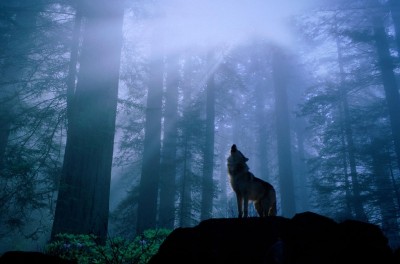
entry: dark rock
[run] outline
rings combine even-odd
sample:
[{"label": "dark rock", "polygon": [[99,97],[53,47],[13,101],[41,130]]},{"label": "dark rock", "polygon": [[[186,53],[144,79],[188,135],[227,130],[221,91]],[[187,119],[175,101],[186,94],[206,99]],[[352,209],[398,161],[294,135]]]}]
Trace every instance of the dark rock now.
[{"label": "dark rock", "polygon": [[398,248],[394,251],[395,259],[395,263],[400,263],[400,247]]},{"label": "dark rock", "polygon": [[395,263],[395,254],[388,245],[388,241],[378,226],[358,221],[346,221],[338,223],[331,219],[311,212],[307,212],[295,215],[292,219],[280,217],[233,219],[212,219],[201,222],[198,226],[191,228],[177,228],[170,234],[161,246],[157,254],[150,260],[148,264],[169,263],[312,263]]},{"label": "dark rock", "polygon": [[47,255],[43,253],[37,252],[15,251],[8,251],[3,254],[0,258],[0,264],[16,264],[35,263],[33,264],[40,263],[63,264],[70,264],[77,263],[71,261],[65,260],[55,256]]}]

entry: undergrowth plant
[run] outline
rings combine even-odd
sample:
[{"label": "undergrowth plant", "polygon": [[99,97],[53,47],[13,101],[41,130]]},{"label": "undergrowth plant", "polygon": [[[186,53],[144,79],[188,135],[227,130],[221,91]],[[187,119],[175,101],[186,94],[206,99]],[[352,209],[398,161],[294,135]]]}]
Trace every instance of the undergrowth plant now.
[{"label": "undergrowth plant", "polygon": [[134,264],[144,264],[148,262],[153,255],[157,252],[160,245],[171,232],[169,229],[150,229],[145,231],[141,234],[135,237],[133,241],[129,241],[119,237],[107,239],[105,246],[97,243],[97,237],[93,235],[83,234],[58,234],[54,240],[46,246],[45,251],[48,254],[57,256],[67,260],[71,260],[81,264],[123,264],[127,263]]}]

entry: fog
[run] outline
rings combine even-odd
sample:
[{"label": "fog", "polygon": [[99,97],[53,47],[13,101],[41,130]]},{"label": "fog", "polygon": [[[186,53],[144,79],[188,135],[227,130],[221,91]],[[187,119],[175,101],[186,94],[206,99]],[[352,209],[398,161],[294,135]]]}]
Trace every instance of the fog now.
[{"label": "fog", "polygon": [[[91,231],[100,236],[120,236],[131,240],[145,229],[188,227],[196,225],[206,218],[237,218],[236,198],[229,181],[227,162],[233,143],[249,159],[247,165],[254,176],[270,183],[276,190],[278,215],[290,218],[299,212],[312,211],[338,220],[353,219],[374,223],[381,227],[393,247],[400,246],[400,114],[398,53],[400,49],[400,8],[390,1],[261,1],[218,0],[212,1],[182,0],[126,1],[113,5],[104,0],[97,4],[77,5],[62,1],[50,1],[32,6],[21,3],[0,5],[0,9],[5,15],[0,18],[3,55],[0,59],[0,175],[1,197],[0,250],[42,248],[56,230],[75,233]],[[257,218],[257,213],[250,204],[249,215]]]},{"label": "fog", "polygon": [[156,16],[143,20],[145,33],[140,37],[152,37],[147,35],[155,30],[159,31],[162,37],[162,52],[175,52],[187,50],[205,50],[218,47],[230,48],[234,46],[247,44],[252,41],[261,39],[279,45],[289,48],[293,47],[296,38],[295,34],[290,27],[291,18],[301,13],[314,11],[317,6],[321,5],[321,2],[313,1],[281,1],[277,2],[267,1],[253,1],[244,4],[240,1],[182,1],[176,0],[172,1],[160,1],[153,6],[148,7],[151,11]]},{"label": "fog", "polygon": [[159,18],[149,20],[146,26],[158,28],[162,32],[166,32],[162,38],[165,42],[167,51],[171,51],[200,48],[210,48],[228,45],[241,45],[258,38],[264,39],[284,45],[288,45],[291,41],[291,36],[287,24],[290,16],[304,9],[303,3],[288,3],[288,1],[281,1],[277,4],[270,1],[252,1],[245,4],[241,1],[165,1],[155,8],[159,14]]}]

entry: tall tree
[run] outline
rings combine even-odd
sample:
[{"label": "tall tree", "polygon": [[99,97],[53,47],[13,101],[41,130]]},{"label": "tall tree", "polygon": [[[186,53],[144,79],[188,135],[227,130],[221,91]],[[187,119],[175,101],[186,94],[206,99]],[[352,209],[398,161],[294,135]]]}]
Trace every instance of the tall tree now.
[{"label": "tall tree", "polygon": [[388,108],[389,114],[392,130],[392,136],[394,143],[395,150],[399,169],[400,169],[400,111],[397,110],[400,104],[400,97],[395,75],[394,72],[395,66],[392,58],[390,52],[389,44],[381,16],[379,15],[375,15],[371,18],[373,18],[374,31],[373,36],[378,57],[378,65],[381,71],[381,76]]},{"label": "tall tree", "polygon": [[376,199],[378,203],[382,220],[382,228],[385,232],[399,235],[398,209],[399,205],[396,206],[395,201],[394,189],[390,177],[390,164],[389,166],[390,158],[389,154],[387,151],[387,143],[386,139],[378,138],[372,138],[370,143],[368,147],[368,152],[371,156],[372,161],[371,164],[374,182],[373,183],[377,188],[376,195]]},{"label": "tall tree", "polygon": [[282,50],[276,48],[273,53],[272,65],[273,73],[273,78],[275,94],[275,104],[276,126],[278,159],[279,179],[279,187],[281,199],[281,208],[283,216],[290,217],[294,215],[296,211],[293,177],[291,150],[291,145],[289,121],[289,113],[287,93],[287,64],[284,62],[288,59],[284,55]]},{"label": "tall tree", "polygon": [[187,227],[192,225],[192,199],[191,192],[193,188],[193,175],[191,169],[192,163],[191,159],[190,146],[190,137],[189,132],[185,129],[183,141],[183,170],[180,183],[180,187],[179,194],[180,192],[179,215],[179,226],[183,227]]},{"label": "tall tree", "polygon": [[306,160],[305,155],[305,148],[304,144],[305,138],[305,126],[303,118],[297,118],[294,122],[294,128],[296,136],[297,146],[297,156],[296,165],[293,166],[296,168],[297,178],[298,194],[299,198],[296,205],[297,205],[299,211],[305,211],[309,210],[309,200],[308,202],[309,191],[307,175],[307,169],[305,161]]},{"label": "tall tree", "polygon": [[22,0],[20,1],[0,1],[1,16],[0,45],[2,56],[0,64],[0,178],[0,209],[2,213],[0,217],[0,225],[5,224],[0,229],[0,238],[4,232],[18,234],[29,239],[41,238],[47,230],[48,222],[38,218],[38,214],[50,220],[52,216],[52,205],[55,186],[55,178],[59,176],[60,160],[60,129],[64,114],[64,91],[65,59],[59,54],[65,54],[66,50],[59,37],[68,27],[70,20],[69,15],[61,22],[49,13],[64,11],[65,5],[53,5],[46,1],[37,1],[33,5],[31,1]]},{"label": "tall tree", "polygon": [[172,56],[167,59],[167,68],[165,102],[163,138],[162,159],[162,175],[160,175],[160,195],[159,218],[159,226],[172,229],[174,227],[175,213],[176,174],[177,160],[177,143],[178,129],[177,131],[178,116],[179,74],[179,56]]},{"label": "tall tree", "polygon": [[111,172],[113,153],[120,62],[122,35],[122,26],[124,10],[121,1],[85,1],[81,6],[85,24],[77,85],[67,106],[71,112],[68,121],[67,139],[58,197],[52,231],[52,238],[61,233],[92,233],[98,236],[100,240],[104,242],[107,235],[109,208],[109,199]]},{"label": "tall tree", "polygon": [[[257,137],[257,162],[258,166],[257,170],[261,179],[270,181],[269,169],[268,152],[268,124],[266,106],[267,92],[268,86],[266,81],[261,81],[265,78],[258,77],[255,83],[254,95],[256,102]],[[261,63],[264,53],[260,51],[260,44],[256,43],[257,47],[254,47],[254,51],[259,51],[252,54],[252,71],[255,76],[257,71],[263,68]],[[264,77],[265,75],[261,76]]]},{"label": "tall tree", "polygon": [[[225,148],[228,149],[230,148],[228,147],[230,143],[229,141],[228,143],[226,138],[221,138],[219,142],[220,150],[222,146],[222,150],[218,154],[218,159],[219,163],[218,170],[219,179],[218,184],[218,198],[217,214],[214,215],[214,217],[229,217],[228,214],[228,179],[226,165],[226,153]],[[226,128],[223,126],[219,128],[218,133],[222,135],[227,133]]]},{"label": "tall tree", "polygon": [[6,20],[4,24],[9,26],[3,26],[2,38],[4,53],[4,62],[2,66],[1,76],[0,111],[0,171],[3,170],[5,153],[9,138],[11,128],[16,119],[16,109],[21,103],[19,99],[23,90],[23,83],[21,80],[26,79],[26,74],[28,71],[28,58],[29,54],[33,48],[34,42],[31,37],[35,29],[36,21],[41,6],[40,2],[33,7],[29,1],[21,0],[10,3],[1,3]]},{"label": "tall tree", "polygon": [[182,173],[178,184],[179,192],[179,212],[178,216],[179,226],[184,227],[192,226],[194,222],[194,213],[196,208],[195,204],[196,200],[194,199],[196,191],[198,190],[196,165],[198,164],[197,157],[201,156],[202,132],[202,124],[199,117],[200,107],[197,100],[193,100],[195,95],[194,91],[197,84],[192,77],[195,70],[195,61],[196,57],[192,56],[187,56],[185,59],[185,63],[183,71],[182,96],[182,107],[181,128],[180,151],[181,155],[179,158],[182,162]]},{"label": "tall tree", "polygon": [[342,116],[341,122],[343,123],[345,142],[345,147],[349,162],[353,196],[351,200],[354,208],[357,219],[361,220],[366,221],[367,219],[365,212],[363,208],[361,196],[361,187],[359,183],[359,177],[357,171],[355,153],[355,146],[353,136],[353,131],[351,125],[350,112],[348,100],[347,95],[343,65],[343,59],[342,50],[338,36],[336,39],[336,43],[338,58],[340,84],[339,93],[339,97]]},{"label": "tall tree", "polygon": [[212,217],[213,202],[214,192],[213,183],[214,161],[214,145],[215,123],[215,79],[214,81],[215,73],[214,60],[213,56],[213,52],[208,53],[208,69],[206,91],[206,114],[205,141],[203,153],[204,157],[203,167],[202,188],[201,220],[208,219]]},{"label": "tall tree", "polygon": [[154,31],[151,45],[153,45],[153,56],[151,54],[149,79],[146,110],[145,138],[144,143],[142,167],[139,191],[137,222],[137,233],[141,233],[146,229],[156,227],[159,178],[160,168],[161,134],[162,102],[163,80],[164,67],[163,58],[157,52],[156,44],[159,43],[157,32]]},{"label": "tall tree", "polygon": [[390,13],[393,21],[393,23],[395,30],[395,38],[398,52],[399,50],[400,52],[400,5],[399,1],[395,0],[389,0]]}]

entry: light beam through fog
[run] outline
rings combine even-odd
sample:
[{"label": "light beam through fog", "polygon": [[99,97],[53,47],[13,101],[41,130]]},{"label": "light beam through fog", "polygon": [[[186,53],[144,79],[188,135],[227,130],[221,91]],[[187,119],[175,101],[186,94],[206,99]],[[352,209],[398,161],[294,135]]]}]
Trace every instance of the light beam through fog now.
[{"label": "light beam through fog", "polygon": [[302,2],[286,0],[281,1],[259,0],[250,1],[236,0],[211,0],[207,1],[189,0],[177,0],[169,1],[163,0],[157,7],[157,18],[151,20],[146,23],[147,32],[150,36],[155,28],[159,32],[163,32],[163,48],[166,53],[175,52],[179,50],[187,50],[198,49],[207,50],[211,48],[223,45],[236,45],[245,44],[255,39],[262,39],[280,45],[290,46],[292,41],[290,32],[288,28],[288,19],[293,15],[309,6],[310,8],[311,1]]}]

